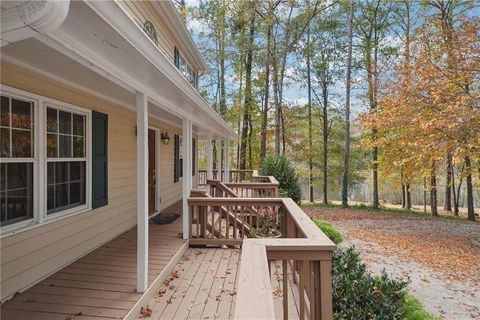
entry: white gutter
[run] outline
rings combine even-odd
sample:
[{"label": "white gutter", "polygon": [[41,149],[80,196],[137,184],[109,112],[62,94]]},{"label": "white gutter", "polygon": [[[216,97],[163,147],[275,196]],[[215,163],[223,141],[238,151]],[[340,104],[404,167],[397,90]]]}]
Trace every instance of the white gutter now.
[{"label": "white gutter", "polygon": [[35,36],[41,33],[45,33],[53,30],[61,25],[67,16],[69,8],[70,0],[54,1],[56,0],[39,0],[37,1],[16,1],[14,2],[2,1],[1,20],[1,46],[2,46]]}]

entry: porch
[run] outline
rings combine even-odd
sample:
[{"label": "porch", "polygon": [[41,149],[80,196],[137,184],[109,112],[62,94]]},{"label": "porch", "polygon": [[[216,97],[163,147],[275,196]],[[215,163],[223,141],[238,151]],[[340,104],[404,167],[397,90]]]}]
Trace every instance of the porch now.
[{"label": "porch", "polygon": [[[15,296],[1,306],[1,315],[3,320],[14,319],[123,319],[141,298],[143,294],[136,291],[137,228],[132,228],[99,248],[58,271],[24,292]],[[160,283],[169,275],[179,259],[183,256],[188,246],[187,240],[183,240],[181,236],[182,228],[182,218],[179,217],[169,225],[149,224],[149,244],[148,275],[149,287],[156,282]],[[181,213],[181,201],[164,210],[169,213]]]}]

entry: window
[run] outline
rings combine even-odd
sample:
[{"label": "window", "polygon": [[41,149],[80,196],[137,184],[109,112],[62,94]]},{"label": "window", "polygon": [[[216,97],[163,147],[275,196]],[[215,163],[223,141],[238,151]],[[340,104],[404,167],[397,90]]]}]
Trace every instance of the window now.
[{"label": "window", "polygon": [[2,162],[0,165],[0,207],[1,211],[0,224],[2,226],[33,218],[33,180],[34,146],[33,125],[34,121],[33,112],[33,102],[2,95],[1,97],[0,134],[0,154]]},{"label": "window", "polygon": [[152,41],[157,45],[158,45],[158,42],[157,35],[155,27],[152,22],[151,22],[147,20],[144,24],[144,28],[143,28],[145,32]]},{"label": "window", "polygon": [[46,126],[47,130],[46,136],[47,142],[47,215],[85,204],[86,198],[86,171],[85,128],[86,116],[49,106],[47,112]]},{"label": "window", "polygon": [[89,150],[90,111],[54,101],[7,86],[3,86],[1,94],[0,117],[0,223],[3,232],[9,232],[59,217],[86,209],[90,206],[91,199]]},{"label": "window", "polygon": [[190,84],[196,88],[197,88],[197,77],[196,73],[192,67],[188,63],[184,57],[182,56],[177,47],[175,47],[174,54],[174,59],[175,65]]}]

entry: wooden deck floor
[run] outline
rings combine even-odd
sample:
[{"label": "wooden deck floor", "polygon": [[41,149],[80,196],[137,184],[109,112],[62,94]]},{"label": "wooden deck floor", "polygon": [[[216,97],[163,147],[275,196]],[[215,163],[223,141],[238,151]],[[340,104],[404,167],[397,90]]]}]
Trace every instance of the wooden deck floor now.
[{"label": "wooden deck floor", "polygon": [[[136,292],[136,228],[133,228],[89,254],[67,266],[31,288],[9,300],[1,306],[1,320],[18,320],[22,319],[35,320],[47,320],[122,319],[135,304],[142,295]],[[182,221],[181,217],[168,225],[149,224],[149,283],[153,281],[173,258],[186,242],[179,236],[182,229]],[[169,212],[178,212],[178,204],[165,210]]]},{"label": "wooden deck floor", "polygon": [[[241,251],[240,249],[189,249],[177,265],[172,274],[165,284],[149,303],[148,308],[152,313],[148,319],[233,319],[234,308]],[[139,313],[138,319],[142,318]]]}]

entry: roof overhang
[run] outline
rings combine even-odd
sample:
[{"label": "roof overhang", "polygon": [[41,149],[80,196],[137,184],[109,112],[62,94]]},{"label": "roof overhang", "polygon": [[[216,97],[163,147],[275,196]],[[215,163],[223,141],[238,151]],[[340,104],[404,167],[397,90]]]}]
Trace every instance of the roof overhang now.
[{"label": "roof overhang", "polygon": [[[188,118],[192,121],[200,138],[207,137],[226,139],[237,139],[237,134],[188,82],[171,62],[145,34],[137,24],[114,1],[96,1],[88,2],[72,1],[67,17],[61,26],[47,34],[38,35],[33,39],[25,40],[2,48],[2,56],[50,73],[59,79],[66,79],[70,82],[87,88],[94,92],[102,91],[131,107],[136,105],[130,101],[138,91],[148,96],[151,112],[172,114],[176,119]],[[39,46],[44,46],[42,50],[38,51]],[[99,85],[103,82],[105,86]]]}]

